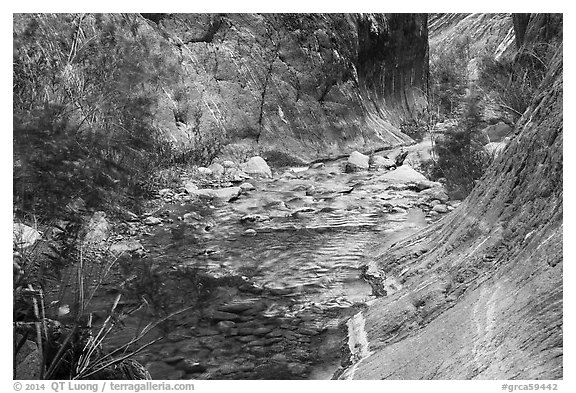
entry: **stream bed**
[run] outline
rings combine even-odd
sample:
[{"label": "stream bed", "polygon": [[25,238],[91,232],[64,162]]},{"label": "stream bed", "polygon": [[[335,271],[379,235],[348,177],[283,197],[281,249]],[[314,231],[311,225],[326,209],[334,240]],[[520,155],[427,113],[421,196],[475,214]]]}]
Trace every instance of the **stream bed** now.
[{"label": "stream bed", "polygon": [[161,224],[148,227],[148,233],[139,239],[147,252],[144,257],[123,258],[120,262],[120,275],[129,294],[122,306],[140,305],[139,309],[124,320],[124,329],[107,343],[112,347],[150,322],[177,312],[157,327],[145,339],[164,338],[136,355],[136,359],[146,366],[154,379],[329,379],[347,364],[347,321],[375,297],[371,286],[362,276],[372,257],[393,242],[418,230],[440,216],[431,212],[418,191],[406,186],[416,179],[391,176],[395,171],[367,171],[348,173],[344,171],[345,161],[340,160],[307,168],[289,168],[270,179],[249,179],[254,188],[229,202],[203,199],[173,200],[166,198],[153,214],[163,219]]}]

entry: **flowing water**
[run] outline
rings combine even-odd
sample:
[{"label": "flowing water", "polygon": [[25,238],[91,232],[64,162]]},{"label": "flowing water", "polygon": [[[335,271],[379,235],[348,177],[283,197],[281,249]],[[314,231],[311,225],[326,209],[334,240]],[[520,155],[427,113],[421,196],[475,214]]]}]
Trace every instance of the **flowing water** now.
[{"label": "flowing water", "polygon": [[398,192],[379,172],[344,173],[342,160],[314,168],[291,168],[271,179],[249,180],[257,189],[243,194],[233,202],[190,201],[164,204],[155,215],[162,216],[165,223],[150,230],[150,235],[140,240],[148,251],[146,257],[122,261],[122,276],[135,304],[140,299],[147,304],[124,322],[128,333],[136,331],[145,323],[185,308],[190,308],[170,318],[151,334],[149,338],[165,336],[163,340],[145,349],[137,357],[158,379],[306,379],[330,379],[346,357],[347,320],[373,298],[371,286],[362,278],[362,269],[385,245],[426,225],[425,213],[418,207],[418,193],[404,189]]}]

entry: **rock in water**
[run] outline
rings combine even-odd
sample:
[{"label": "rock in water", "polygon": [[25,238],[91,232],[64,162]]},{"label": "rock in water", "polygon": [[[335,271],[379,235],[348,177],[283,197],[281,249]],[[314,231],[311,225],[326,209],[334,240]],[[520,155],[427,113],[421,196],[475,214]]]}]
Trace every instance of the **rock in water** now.
[{"label": "rock in water", "polygon": [[406,164],[401,166],[394,170],[381,175],[381,179],[397,182],[415,182],[427,180],[425,176],[413,169],[410,165]]},{"label": "rock in water", "polygon": [[225,188],[215,189],[211,190],[212,192],[213,198],[223,201],[228,202],[236,198],[240,195],[241,191],[241,187],[227,187]]},{"label": "rock in water", "polygon": [[350,155],[346,164],[346,172],[352,172],[369,169],[369,156],[362,154],[357,151],[353,151]]},{"label": "rock in water", "polygon": [[254,176],[272,177],[272,173],[270,168],[266,162],[261,156],[256,156],[251,158],[245,163],[241,164],[241,170],[247,174]]},{"label": "rock in water", "polygon": [[192,190],[191,195],[202,197],[209,199],[216,199],[221,201],[228,202],[236,198],[240,195],[241,191],[241,187],[224,187],[226,188],[212,189],[204,189]]}]

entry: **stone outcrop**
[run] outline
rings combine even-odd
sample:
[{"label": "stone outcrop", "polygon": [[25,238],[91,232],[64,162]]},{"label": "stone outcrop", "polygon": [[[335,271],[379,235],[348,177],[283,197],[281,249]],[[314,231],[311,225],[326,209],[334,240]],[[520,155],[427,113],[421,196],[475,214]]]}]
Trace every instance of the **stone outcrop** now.
[{"label": "stone outcrop", "polygon": [[401,241],[390,249],[383,251],[378,263],[382,276],[398,284],[363,313],[368,346],[362,359],[342,376],[349,378],[366,379],[558,379],[563,377],[563,279],[563,256],[562,252],[563,226],[563,117],[562,112],[563,82],[562,49],[561,45],[549,66],[547,76],[529,108],[522,117],[504,153],[497,157],[482,180],[467,199],[448,216],[416,235]]}]

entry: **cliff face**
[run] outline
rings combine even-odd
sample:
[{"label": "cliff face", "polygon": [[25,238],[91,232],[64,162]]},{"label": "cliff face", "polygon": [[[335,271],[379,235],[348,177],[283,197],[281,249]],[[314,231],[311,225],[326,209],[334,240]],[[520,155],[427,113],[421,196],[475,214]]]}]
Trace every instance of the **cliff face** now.
[{"label": "cliff face", "polygon": [[[380,299],[365,312],[365,328],[369,344],[368,355],[356,366],[355,379],[562,379],[563,339],[562,327],[563,271],[562,237],[563,187],[562,173],[563,165],[563,79],[562,48],[561,44],[548,65],[547,75],[533,101],[516,126],[514,137],[471,194],[454,212],[421,233],[402,241],[381,255],[379,264],[388,281],[397,282],[396,287],[388,287],[388,295]],[[537,28],[532,24],[542,18],[532,18],[526,32]]]},{"label": "cliff face", "polygon": [[[247,145],[266,151],[281,151],[303,160],[340,153],[354,149],[365,149],[411,141],[397,130],[398,125],[421,104],[427,76],[427,39],[426,16],[421,14],[360,15],[314,14],[242,14],[238,15],[176,14],[145,14],[151,28],[166,39],[175,49],[183,68],[182,78],[185,82],[187,111],[198,113],[201,128],[214,128],[227,135],[231,142]],[[169,92],[170,98],[165,101],[157,117],[158,125],[178,138],[182,127],[174,122],[171,113],[173,92]]]},{"label": "cliff face", "polygon": [[462,39],[467,38],[470,58],[485,55],[498,59],[503,56],[513,55],[515,50],[515,33],[513,19],[511,14],[491,14],[487,13],[465,14],[431,14],[429,20],[430,47],[445,53],[449,48]]}]

